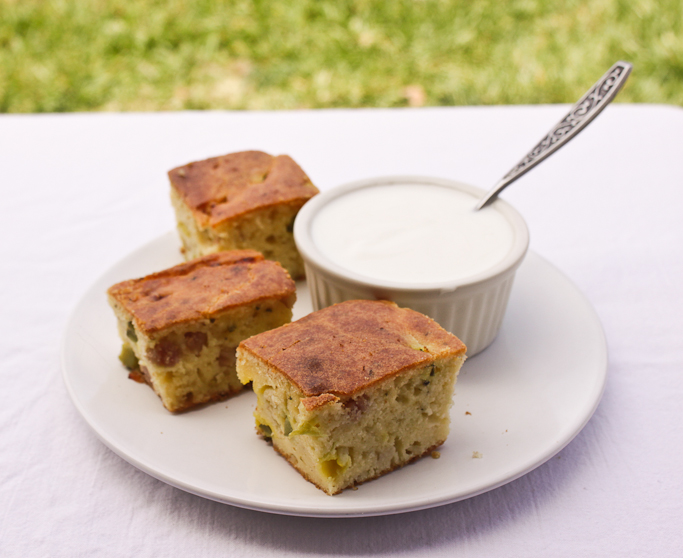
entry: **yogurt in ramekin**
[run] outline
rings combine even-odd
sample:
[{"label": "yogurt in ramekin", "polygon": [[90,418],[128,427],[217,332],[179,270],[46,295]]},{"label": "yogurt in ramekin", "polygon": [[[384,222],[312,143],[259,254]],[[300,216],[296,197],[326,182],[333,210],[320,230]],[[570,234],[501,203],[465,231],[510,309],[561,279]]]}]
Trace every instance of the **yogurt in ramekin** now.
[{"label": "yogurt in ramekin", "polygon": [[443,179],[411,176],[399,176],[365,180],[338,187],[315,196],[299,212],[294,228],[295,241],[304,261],[314,310],[350,299],[386,299],[426,314],[463,340],[471,357],[487,347],[494,339],[501,325],[516,270],[526,254],[529,240],[528,230],[522,216],[508,204],[499,199],[479,212],[473,209],[485,191],[468,185]]}]

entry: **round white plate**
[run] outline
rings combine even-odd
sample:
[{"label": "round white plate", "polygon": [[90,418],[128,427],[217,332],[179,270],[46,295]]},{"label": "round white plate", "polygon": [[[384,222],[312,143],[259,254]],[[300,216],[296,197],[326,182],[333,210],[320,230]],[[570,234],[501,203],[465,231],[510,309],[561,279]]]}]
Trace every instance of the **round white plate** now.
[{"label": "round white plate", "polygon": [[[62,363],[65,382],[78,411],[108,447],[138,468],[171,485],[206,498],[246,508],[289,515],[340,517],[392,514],[438,506],[471,497],[510,482],[545,462],[572,440],[591,417],[601,397],[606,378],[607,358],[605,338],[598,317],[584,297],[558,270],[534,253],[529,253],[518,272],[503,328],[491,348],[465,362],[456,386],[450,437],[440,450],[440,459],[424,458],[395,472],[331,498],[308,482],[255,433],[253,411],[256,397],[248,391],[224,402],[179,415],[170,415],[150,388],[130,380],[117,358],[120,348],[114,315],[107,303],[105,290],[116,282],[157,271],[181,262],[176,235],[170,232],[138,250],[114,266],[83,295],[67,326],[63,344]],[[297,286],[299,301],[295,307],[295,320],[312,310],[304,282]]]}]

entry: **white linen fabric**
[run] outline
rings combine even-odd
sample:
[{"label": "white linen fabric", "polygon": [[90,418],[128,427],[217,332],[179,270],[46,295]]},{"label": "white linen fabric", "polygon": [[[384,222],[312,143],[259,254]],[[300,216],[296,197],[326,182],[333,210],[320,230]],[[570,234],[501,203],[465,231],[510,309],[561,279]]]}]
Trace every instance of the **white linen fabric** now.
[{"label": "white linen fabric", "polygon": [[680,556],[683,545],[683,291],[683,163],[682,150],[683,110],[676,107],[616,104],[608,108],[579,138],[501,194],[525,216],[531,233],[531,248],[563,271],[592,302],[603,323],[609,346],[609,376],[603,400],[585,429],[557,456],[521,478],[491,492],[448,506],[393,516],[346,519],[312,519],[259,513],[209,501],[172,487],[141,472],[106,448],[77,413],[63,385],[59,359],[62,333],[70,312],[88,285],[131,250],[175,227],[165,171],[186,162],[239,150],[255,149],[292,155],[322,190],[356,179],[393,174],[420,174],[455,179],[488,188],[527,152],[566,111],[567,106],[534,106],[275,112],[201,112],[137,114],[7,115],[0,117],[0,168],[2,172],[0,365],[3,396],[0,408],[0,556],[34,557],[200,555],[205,556],[568,556]]}]

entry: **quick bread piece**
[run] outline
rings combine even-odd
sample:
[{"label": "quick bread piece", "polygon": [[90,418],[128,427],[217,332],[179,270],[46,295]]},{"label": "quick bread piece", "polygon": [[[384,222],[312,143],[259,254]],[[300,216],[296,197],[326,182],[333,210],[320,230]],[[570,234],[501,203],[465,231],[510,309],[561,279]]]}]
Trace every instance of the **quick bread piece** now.
[{"label": "quick bread piece", "polygon": [[220,400],[243,389],[235,371],[235,350],[243,339],[290,322],[296,295],[294,282],[278,263],[265,260],[257,251],[243,250],[210,255],[142,278],[117,283],[108,290],[109,301],[118,319],[118,330],[124,345],[120,358],[131,371],[130,378],[147,383],[158,394],[166,408],[171,412],[181,411],[200,404]]},{"label": "quick bread piece", "polygon": [[429,318],[413,310],[400,308],[391,302],[356,300],[341,303],[315,312],[295,322],[244,340],[237,349],[237,372],[242,383],[251,382],[258,399],[255,414],[257,429],[308,480],[330,495],[389,472],[421,457],[443,444],[449,433],[449,414],[456,377],[465,358],[466,345]]},{"label": "quick bread piece", "polygon": [[246,151],[195,162],[173,169],[168,173],[171,184],[171,198],[176,214],[179,234],[183,244],[185,257],[189,259],[225,250],[240,249],[253,249],[263,253],[266,259],[280,262],[295,280],[304,277],[304,265],[293,240],[293,222],[299,210],[307,200],[319,192],[296,162],[286,155],[274,156],[258,151]]}]

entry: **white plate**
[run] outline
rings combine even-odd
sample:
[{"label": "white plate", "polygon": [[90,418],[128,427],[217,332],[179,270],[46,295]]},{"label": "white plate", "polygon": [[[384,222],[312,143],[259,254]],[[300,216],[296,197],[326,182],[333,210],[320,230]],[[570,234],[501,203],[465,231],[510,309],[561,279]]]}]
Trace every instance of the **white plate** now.
[{"label": "white plate", "polygon": [[[61,359],[66,386],[80,414],[109,448],[138,468],[171,485],[206,498],[246,508],[290,515],[340,517],[392,514],[438,506],[471,497],[510,482],[545,462],[571,441],[592,416],[604,388],[607,364],[606,344],[601,325],[591,306],[566,277],[539,256],[529,253],[518,274],[501,332],[491,347],[466,362],[456,385],[450,437],[441,449],[441,459],[427,458],[332,498],[308,483],[267,444],[256,436],[252,414],[256,398],[250,391],[221,403],[179,415],[169,414],[149,387],[130,381],[117,358],[120,348],[113,312],[109,309],[104,291],[115,282],[141,276],[181,262],[176,235],[170,232],[121,260],[88,290],[76,308],[66,328]],[[305,283],[299,283],[295,319],[311,311]]]}]

